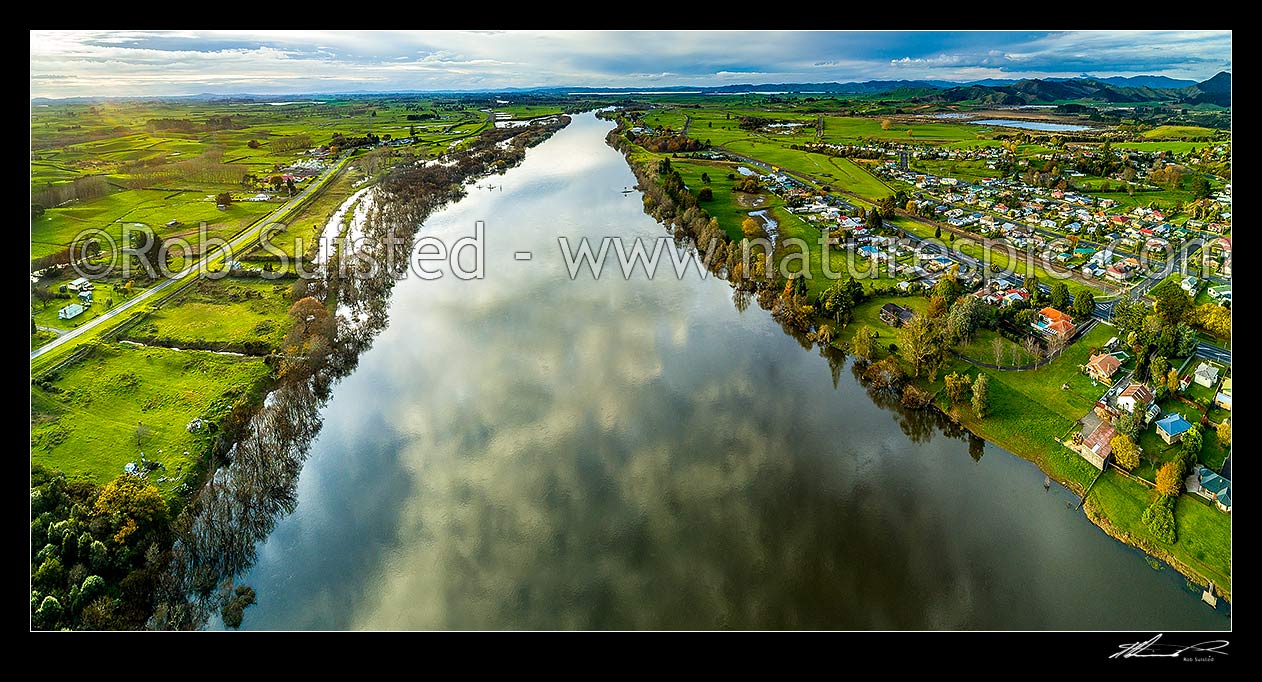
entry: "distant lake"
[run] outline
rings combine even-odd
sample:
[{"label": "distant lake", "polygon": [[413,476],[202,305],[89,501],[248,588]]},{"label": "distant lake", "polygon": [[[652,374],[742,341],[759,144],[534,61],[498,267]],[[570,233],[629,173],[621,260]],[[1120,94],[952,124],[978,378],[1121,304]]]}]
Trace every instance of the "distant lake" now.
[{"label": "distant lake", "polygon": [[1010,127],[1049,132],[1073,132],[1091,130],[1089,126],[1070,124],[1053,123],[1038,121],[1003,119],[986,119],[968,122],[972,124]]}]

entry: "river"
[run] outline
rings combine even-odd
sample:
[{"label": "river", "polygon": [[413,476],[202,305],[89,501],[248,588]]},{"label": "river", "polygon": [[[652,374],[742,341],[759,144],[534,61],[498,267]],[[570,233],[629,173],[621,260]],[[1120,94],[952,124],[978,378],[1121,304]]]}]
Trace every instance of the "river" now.
[{"label": "river", "polygon": [[393,289],[389,325],[334,392],[298,482],[296,507],[259,546],[255,564],[240,580],[256,589],[259,602],[245,611],[244,629],[842,628],[847,629],[1227,629],[1230,619],[1204,605],[1173,569],[1151,569],[1142,554],[1111,539],[1073,508],[1076,498],[1056,484],[1046,491],[1037,468],[999,448],[944,431],[934,415],[877,403],[850,370],[804,348],[756,305],[734,307],[731,289],[722,280],[670,274],[568,278],[557,237],[661,237],[665,229],[643,213],[639,193],[620,193],[636,181],[619,153],[603,143],[611,124],[587,113],[528,154],[523,164],[428,218],[420,234],[454,241],[485,220],[486,278],[478,280],[406,278]]}]

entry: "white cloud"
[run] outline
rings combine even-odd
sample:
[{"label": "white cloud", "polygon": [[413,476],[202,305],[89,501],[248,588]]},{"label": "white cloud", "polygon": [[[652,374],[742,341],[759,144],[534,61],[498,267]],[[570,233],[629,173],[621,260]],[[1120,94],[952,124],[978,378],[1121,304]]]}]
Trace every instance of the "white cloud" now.
[{"label": "white cloud", "polygon": [[720,32],[397,31],[33,31],[30,44],[31,96],[160,95],[212,92],[296,93],[585,85],[624,87],[648,82],[684,85],[918,78],[948,79],[1053,75],[1158,73],[1202,79],[1231,64],[1231,32],[1074,32],[1032,35],[933,33]]}]

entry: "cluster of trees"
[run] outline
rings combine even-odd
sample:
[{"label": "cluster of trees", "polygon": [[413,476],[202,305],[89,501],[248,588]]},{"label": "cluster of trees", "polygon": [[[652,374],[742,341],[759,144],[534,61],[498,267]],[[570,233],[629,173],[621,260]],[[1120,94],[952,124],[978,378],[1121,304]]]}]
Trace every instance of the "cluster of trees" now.
[{"label": "cluster of trees", "polygon": [[849,276],[844,280],[839,280],[833,283],[820,297],[818,303],[820,311],[826,316],[831,317],[837,326],[844,329],[853,320],[855,308],[868,298],[861,283]]},{"label": "cluster of trees", "polygon": [[686,136],[674,134],[664,134],[660,135],[644,135],[634,136],[633,142],[649,151],[660,153],[693,152],[703,149],[706,145],[700,141]]},{"label": "cluster of trees", "polygon": [[149,120],[146,124],[146,130],[150,132],[171,132],[190,133],[244,128],[248,125],[230,115],[215,116],[211,115],[203,123],[186,119],[158,118]]},{"label": "cluster of trees", "polygon": [[927,293],[930,298],[926,313],[915,317],[899,329],[898,349],[902,356],[912,367],[913,376],[919,377],[924,372],[932,379],[955,345],[969,342],[979,328],[994,327],[996,314],[993,309],[981,303],[976,297],[962,294],[962,286],[952,272],[941,280]]},{"label": "cluster of trees", "polygon": [[342,133],[334,133],[328,146],[329,148],[344,149],[376,144],[380,142],[381,138],[372,132],[368,132],[362,136],[352,137],[348,137]]},{"label": "cluster of trees", "polygon": [[757,130],[771,124],[777,122],[773,119],[747,115],[738,117],[738,128],[745,130]]},{"label": "cluster of trees", "polygon": [[1194,353],[1199,342],[1197,332],[1187,324],[1192,308],[1191,298],[1175,283],[1168,281],[1150,291],[1155,300],[1155,308],[1142,301],[1120,301],[1114,306],[1112,320],[1118,331],[1118,338],[1124,339],[1136,357],[1136,376],[1142,380],[1150,378],[1150,363],[1155,356],[1172,357],[1187,357]]},{"label": "cluster of trees", "polygon": [[280,153],[284,153],[308,149],[312,147],[312,140],[309,134],[297,134],[295,135],[284,136],[271,140],[268,144],[273,151]]},{"label": "cluster of trees", "polygon": [[34,464],[32,468],[31,507],[31,601],[32,623],[36,629],[137,629],[143,626],[152,610],[154,585],[168,558],[170,507],[159,491],[145,480],[127,473],[102,486],[81,480],[68,481],[64,475]]},{"label": "cluster of trees", "polygon": [[1220,339],[1230,339],[1232,331],[1232,318],[1230,310],[1217,304],[1211,303],[1205,303],[1191,309],[1188,314],[1188,320],[1191,324]]},{"label": "cluster of trees", "polygon": [[747,193],[756,193],[761,190],[761,186],[757,177],[753,176],[747,176],[742,179],[733,185],[732,191]]},{"label": "cluster of trees", "polygon": [[248,171],[248,167],[243,164],[223,162],[223,150],[217,147],[208,149],[199,156],[168,163],[165,159],[151,159],[136,162],[125,167],[124,171],[132,175],[124,184],[134,188],[147,188],[163,182],[178,180],[211,184],[239,184]]},{"label": "cluster of trees", "polygon": [[103,196],[109,192],[109,186],[106,177],[101,175],[79,177],[68,183],[52,184],[33,193],[32,198],[32,219],[41,216],[46,208],[56,207],[73,200],[87,200]]},{"label": "cluster of trees", "polygon": [[805,144],[791,144],[790,148],[796,150],[824,154],[830,156],[845,158],[878,159],[885,159],[886,155],[883,151],[876,149],[865,149],[848,145],[837,147],[820,143],[809,143]]},{"label": "cluster of trees", "polygon": [[975,379],[970,381],[967,375],[956,373],[945,376],[945,389],[952,408],[968,400],[978,418],[985,418],[989,413],[989,381],[987,375],[980,372]]},{"label": "cluster of trees", "polygon": [[1174,496],[1158,495],[1151,505],[1144,511],[1141,517],[1141,521],[1158,540],[1167,544],[1172,544],[1177,541],[1177,536],[1174,515],[1174,504],[1175,500]]},{"label": "cluster of trees", "polygon": [[1177,188],[1181,187],[1185,179],[1191,174],[1191,170],[1184,166],[1172,163],[1163,164],[1159,161],[1155,161],[1149,171],[1146,179],[1151,183],[1172,188]]}]

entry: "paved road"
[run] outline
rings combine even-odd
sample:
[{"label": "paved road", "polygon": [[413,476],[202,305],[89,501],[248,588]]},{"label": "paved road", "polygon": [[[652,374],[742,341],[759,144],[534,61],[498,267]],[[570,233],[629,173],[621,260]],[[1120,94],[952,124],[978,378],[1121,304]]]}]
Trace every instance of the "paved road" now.
[{"label": "paved road", "polygon": [[1201,342],[1198,346],[1198,354],[1220,363],[1230,364],[1232,361],[1231,351],[1207,342]]},{"label": "paved road", "polygon": [[85,324],[64,334],[31,352],[29,359],[33,360],[93,330],[159,295],[182,283],[190,276],[209,267],[212,262],[230,254],[256,237],[262,229],[302,205],[316,191],[341,170],[349,157],[345,153],[337,163],[324,173],[318,182],[313,183],[284,205],[257,221],[229,242],[229,246],[209,253],[197,263],[188,267],[173,277],[158,284]]}]

